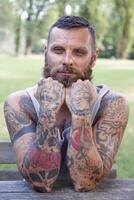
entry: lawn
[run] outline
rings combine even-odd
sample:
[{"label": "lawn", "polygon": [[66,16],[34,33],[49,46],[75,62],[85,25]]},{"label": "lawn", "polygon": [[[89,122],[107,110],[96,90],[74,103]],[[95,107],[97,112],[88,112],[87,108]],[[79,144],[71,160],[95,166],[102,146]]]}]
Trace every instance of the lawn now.
[{"label": "lawn", "polygon": [[[129,109],[130,111],[128,125],[125,132],[122,143],[121,145],[116,159],[118,161],[116,162],[118,173],[118,177],[125,178],[134,178],[134,168],[133,170],[134,162],[134,134],[133,132],[134,128],[134,124],[133,120],[134,116],[134,61],[122,60],[109,60],[99,59],[94,70],[93,76],[94,76],[93,80],[94,84],[98,84],[102,83],[108,85],[112,89],[123,94],[127,99],[129,103]],[[0,139],[9,139],[8,133],[5,125],[3,113],[3,102],[6,96],[11,93],[11,92],[29,87],[35,84],[41,75],[42,68],[43,64],[43,57],[31,57],[23,58],[25,57],[16,58],[12,57],[0,56],[0,115]]]}]

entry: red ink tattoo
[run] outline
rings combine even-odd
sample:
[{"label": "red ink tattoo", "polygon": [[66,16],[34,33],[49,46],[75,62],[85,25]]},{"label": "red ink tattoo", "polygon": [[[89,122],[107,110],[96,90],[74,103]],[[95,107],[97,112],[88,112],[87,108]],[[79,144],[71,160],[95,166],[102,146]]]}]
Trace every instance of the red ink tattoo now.
[{"label": "red ink tattoo", "polygon": [[72,138],[71,139],[71,143],[74,149],[78,150],[76,151],[80,150],[81,146],[81,144],[82,144],[86,143],[85,144],[89,143],[91,139],[90,137],[89,130],[85,128],[83,130],[83,127],[79,128],[74,129],[72,134],[73,134]]},{"label": "red ink tattoo", "polygon": [[48,171],[58,168],[60,168],[61,157],[59,152],[49,152],[51,153],[42,152],[36,149],[32,149],[28,154],[28,157],[31,164],[34,168],[42,168],[46,171]]}]

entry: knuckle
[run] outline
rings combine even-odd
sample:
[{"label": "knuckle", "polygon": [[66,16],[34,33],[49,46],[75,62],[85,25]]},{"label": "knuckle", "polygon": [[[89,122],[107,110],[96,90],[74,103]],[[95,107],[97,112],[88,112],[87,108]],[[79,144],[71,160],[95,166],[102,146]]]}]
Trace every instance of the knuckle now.
[{"label": "knuckle", "polygon": [[79,79],[75,82],[79,83],[84,82],[80,79]]},{"label": "knuckle", "polygon": [[43,78],[42,78],[38,81],[37,85],[38,83],[38,86],[42,85],[43,81]]}]

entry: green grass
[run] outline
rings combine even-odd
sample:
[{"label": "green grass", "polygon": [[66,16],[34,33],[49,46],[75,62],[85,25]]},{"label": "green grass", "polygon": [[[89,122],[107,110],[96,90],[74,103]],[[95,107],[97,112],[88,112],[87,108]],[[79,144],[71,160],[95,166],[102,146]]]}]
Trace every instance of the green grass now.
[{"label": "green grass", "polygon": [[[134,172],[133,168],[134,164],[134,132],[133,134],[134,126],[133,118],[134,116],[134,61],[120,60],[106,60],[102,59],[97,62],[93,75],[94,75],[93,81],[96,85],[102,83],[108,85],[112,89],[116,91],[124,94],[128,100],[130,113],[129,118],[128,125],[125,131],[122,143],[119,150],[116,160],[117,160],[117,164],[118,176],[122,178],[134,178]],[[3,113],[3,102],[6,96],[12,92],[18,90],[34,85],[40,77],[42,69],[43,63],[43,57],[33,57],[23,58],[25,57],[18,58],[0,56],[0,123],[0,139],[10,139],[5,125]]]}]

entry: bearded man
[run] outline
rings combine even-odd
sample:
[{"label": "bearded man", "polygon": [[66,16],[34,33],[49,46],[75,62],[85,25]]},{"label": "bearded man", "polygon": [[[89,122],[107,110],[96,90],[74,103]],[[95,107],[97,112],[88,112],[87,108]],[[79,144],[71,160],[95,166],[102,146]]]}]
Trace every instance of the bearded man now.
[{"label": "bearded man", "polygon": [[92,68],[94,67],[98,54],[98,50],[96,46],[95,31],[91,24],[84,18],[77,16],[63,16],[56,21],[49,30],[48,41],[45,50],[45,64],[43,72],[43,76],[35,86],[22,91],[18,91],[8,96],[5,102],[4,108],[5,118],[15,153],[18,167],[22,175],[36,190],[44,192],[50,192],[55,182],[64,172],[68,173],[76,191],[88,191],[94,189],[97,183],[101,181],[110,171],[127,123],[128,117],[128,108],[126,100],[123,96],[112,91],[104,85],[94,86],[91,81],[92,77]]}]

